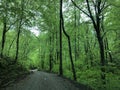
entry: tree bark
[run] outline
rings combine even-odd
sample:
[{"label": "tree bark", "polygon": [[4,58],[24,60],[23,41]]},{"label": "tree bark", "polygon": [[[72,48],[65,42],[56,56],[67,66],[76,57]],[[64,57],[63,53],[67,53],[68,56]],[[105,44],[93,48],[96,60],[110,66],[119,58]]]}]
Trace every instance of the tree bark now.
[{"label": "tree bark", "polygon": [[7,15],[8,17],[7,13],[8,14],[7,10],[7,6],[8,6],[7,2],[5,2],[5,16],[3,16],[3,29],[2,38],[2,42],[1,46],[2,44],[1,49],[1,55],[0,56],[3,57],[3,53],[5,44],[6,37],[7,27]]},{"label": "tree bark", "polygon": [[23,18],[24,5],[24,0],[22,0],[21,5],[21,9],[20,20],[18,28],[17,36],[16,45],[16,52],[15,59],[13,63],[15,64],[17,62],[19,53],[19,41],[20,37],[21,29]]},{"label": "tree bark", "polygon": [[53,55],[52,50],[54,51],[52,48],[52,38],[50,34],[50,38],[48,39],[50,39],[50,43],[49,54],[49,71],[53,70],[52,69],[52,64],[53,58],[52,53]]},{"label": "tree bark", "polygon": [[[88,0],[86,0],[87,7],[88,13],[86,12],[78,6],[77,5],[73,0],[71,0],[74,5],[81,11],[88,16],[91,20],[93,24],[93,26],[95,30],[97,36],[100,52],[100,56],[101,70],[102,74],[101,72],[101,78],[103,82],[104,85],[105,83],[106,78],[105,73],[105,61],[104,48],[104,44],[103,39],[101,35],[101,27],[100,29],[101,25],[101,18],[100,17],[102,13],[102,11],[105,7],[105,5],[101,3],[103,2],[100,0],[96,0],[93,6],[94,6],[95,16],[96,17],[93,16],[90,5],[90,1]],[[103,3],[105,2],[104,0]]]},{"label": "tree bark", "polygon": [[18,58],[19,48],[19,44],[20,32],[20,27],[17,34],[16,46],[16,50],[15,61],[14,63],[16,63]]},{"label": "tree bark", "polygon": [[63,75],[63,71],[62,62],[62,21],[61,17],[62,13],[62,6],[63,0],[60,0],[60,24],[59,22],[60,26],[59,28],[60,30],[59,34],[60,36],[60,60],[59,73],[61,75]]},{"label": "tree bark", "polygon": [[76,9],[74,5],[74,13],[75,11],[74,18],[74,23],[75,21],[74,25],[74,29],[75,33],[74,38],[74,45],[75,43],[74,48],[75,58],[75,62],[77,59],[77,45],[76,47],[77,43],[77,39],[76,35],[77,37],[76,32],[76,28],[77,24],[76,21],[77,23],[76,18],[77,20]]},{"label": "tree bark", "polygon": [[14,37],[10,45],[9,44],[8,53],[8,57],[10,53],[10,50],[14,42],[16,37]]},{"label": "tree bark", "polygon": [[6,30],[7,32],[6,28],[7,29],[6,17],[4,17],[4,22],[3,20],[4,24],[3,22],[4,27],[3,27],[2,40],[2,44],[1,53],[1,57],[3,57],[3,54],[5,42],[6,38],[5,40],[6,36]]},{"label": "tree bark", "polygon": [[106,77],[105,74],[105,60],[104,49],[104,45],[103,40],[100,34],[97,34],[97,38],[99,43],[100,52],[100,56],[101,60],[100,59],[101,63],[101,72],[102,70],[101,76],[102,81],[103,79],[103,84],[105,84]]},{"label": "tree bark", "polygon": [[105,61],[104,48],[104,44],[103,39],[101,35],[101,29],[100,28],[101,24],[101,20],[100,16],[102,12],[100,8],[101,8],[100,4],[101,6],[101,0],[96,1],[96,5],[97,5],[95,8],[95,13],[96,19],[94,19],[92,13],[90,9],[90,5],[88,4],[90,4],[88,0],[86,0],[88,9],[90,16],[91,19],[95,30],[97,35],[98,42],[100,51],[100,56],[101,70],[101,75],[102,83],[105,84],[106,77],[105,72]]},{"label": "tree bark", "polygon": [[71,64],[72,68],[73,76],[74,80],[78,79],[76,77],[76,73],[74,64],[72,56],[72,52],[71,45],[70,37],[66,32],[64,26],[64,20],[62,12],[61,11],[60,17],[62,21],[61,24],[62,24],[62,28],[63,32],[67,38],[68,40],[69,53],[70,57]]}]

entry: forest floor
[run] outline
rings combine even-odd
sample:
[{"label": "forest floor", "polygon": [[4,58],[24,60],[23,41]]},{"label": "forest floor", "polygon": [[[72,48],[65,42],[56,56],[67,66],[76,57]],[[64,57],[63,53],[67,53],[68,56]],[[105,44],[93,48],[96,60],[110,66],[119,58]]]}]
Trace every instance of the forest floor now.
[{"label": "forest floor", "polygon": [[70,81],[70,80],[60,77],[58,75],[50,73],[39,71],[35,70],[31,72],[34,72],[32,73],[25,78],[16,82],[17,83],[14,83],[8,87],[1,89],[4,90],[90,90],[89,88],[84,85],[79,84],[79,85]]}]

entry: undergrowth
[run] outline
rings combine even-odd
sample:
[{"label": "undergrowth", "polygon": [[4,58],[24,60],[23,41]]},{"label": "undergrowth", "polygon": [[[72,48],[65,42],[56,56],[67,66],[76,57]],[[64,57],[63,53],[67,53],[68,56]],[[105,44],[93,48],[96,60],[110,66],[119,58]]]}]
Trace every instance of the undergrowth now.
[{"label": "undergrowth", "polygon": [[17,63],[12,65],[13,64],[9,64],[9,62],[13,59],[9,58],[0,58],[0,88],[1,88],[5,87],[14,82],[21,77],[22,77],[29,73],[29,72],[28,68],[27,68],[20,63],[18,61]]}]

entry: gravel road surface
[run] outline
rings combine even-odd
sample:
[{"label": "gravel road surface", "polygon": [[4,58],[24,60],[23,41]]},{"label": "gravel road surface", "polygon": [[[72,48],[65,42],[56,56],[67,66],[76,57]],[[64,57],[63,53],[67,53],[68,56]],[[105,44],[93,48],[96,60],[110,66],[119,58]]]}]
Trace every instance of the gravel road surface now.
[{"label": "gravel road surface", "polygon": [[76,85],[72,83],[68,80],[58,76],[59,75],[44,72],[38,71],[34,71],[33,73],[29,75],[25,78],[14,84],[9,86],[9,87],[2,89],[3,90],[88,90],[90,89],[85,89],[84,86],[80,85],[82,86],[76,87]]}]

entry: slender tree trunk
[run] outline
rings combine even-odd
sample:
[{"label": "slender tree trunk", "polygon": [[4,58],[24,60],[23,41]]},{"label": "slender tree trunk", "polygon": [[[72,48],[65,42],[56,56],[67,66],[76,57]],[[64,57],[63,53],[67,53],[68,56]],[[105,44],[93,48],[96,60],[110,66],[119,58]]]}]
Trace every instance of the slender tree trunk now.
[{"label": "slender tree trunk", "polygon": [[49,58],[49,71],[53,70],[52,69],[52,55],[50,53]]},{"label": "slender tree trunk", "polygon": [[14,42],[16,37],[15,36],[11,43],[8,49],[8,57],[10,53],[10,50]]},{"label": "slender tree trunk", "polygon": [[56,62],[58,62],[59,58],[59,54],[58,47],[59,49],[58,44],[59,46],[58,41],[58,32],[56,30]]},{"label": "slender tree trunk", "polygon": [[74,25],[74,29],[75,33],[74,38],[75,43],[74,41],[75,47],[74,48],[75,58],[75,62],[77,59],[77,48],[76,43],[77,45],[77,41],[76,37],[77,39],[76,35],[77,37],[76,32],[76,27],[77,25],[76,20],[77,16],[76,13],[76,9],[74,5],[74,13],[75,11],[74,18],[74,23],[75,21]]},{"label": "slender tree trunk", "polygon": [[100,34],[98,34],[97,37],[99,44],[100,52],[101,64],[101,72],[102,70],[101,79],[103,80],[103,84],[105,84],[106,77],[105,74],[105,66],[104,68],[105,64],[105,60],[104,49],[104,45],[102,37],[101,38]]},{"label": "slender tree trunk", "polygon": [[[96,29],[97,37],[99,45],[100,51],[100,56],[101,60],[100,58],[101,68],[101,78],[104,85],[105,83],[106,78],[105,71],[105,64],[106,66],[105,61],[106,61],[105,58],[104,45],[103,39],[100,32],[101,28],[100,30],[100,19],[99,15],[95,15],[97,16],[97,22]],[[98,10],[99,12],[99,9]]]},{"label": "slender tree trunk", "polygon": [[49,54],[49,71],[53,70],[52,69],[52,63],[53,59],[52,52],[52,38],[50,34],[50,38],[48,39],[50,39],[50,43]]},{"label": "slender tree trunk", "polygon": [[90,2],[91,1],[87,0],[86,1],[88,12],[86,12],[81,8],[78,6],[77,5],[73,0],[71,0],[74,5],[81,11],[88,16],[91,20],[93,24],[93,26],[97,35],[98,42],[100,51],[100,57],[101,69],[102,75],[101,73],[101,78],[103,82],[104,85],[105,83],[106,78],[105,73],[105,67],[104,69],[105,65],[105,63],[106,59],[105,61],[104,48],[104,44],[103,39],[101,35],[101,27],[100,29],[101,25],[101,16],[103,8],[105,8],[105,4],[104,6],[105,2],[106,1],[98,0],[93,1],[93,5],[95,13],[95,14],[94,16],[91,10],[90,3]]},{"label": "slender tree trunk", "polygon": [[[109,45],[108,40],[106,35],[101,38],[104,38],[104,45],[105,49],[106,53],[105,51],[105,58],[106,56],[105,60],[106,58],[106,63],[108,63],[108,55],[111,63],[113,61],[111,52],[109,48]],[[102,28],[103,33],[105,33],[104,24],[104,16],[102,14],[102,19],[101,22],[102,20],[101,26],[101,30]]]},{"label": "slender tree trunk", "polygon": [[105,61],[106,61],[105,58],[104,45],[103,39],[101,35],[101,17],[100,19],[101,13],[102,13],[100,8],[101,8],[100,4],[101,6],[101,0],[96,1],[96,5],[97,5],[95,8],[95,13],[96,19],[94,19],[92,13],[90,9],[90,4],[89,0],[86,0],[89,13],[90,13],[90,17],[93,23],[94,28],[96,32],[99,46],[100,52],[100,57],[101,71],[101,75],[102,83],[105,84],[107,84],[105,82],[106,78],[105,71],[105,64],[106,66]]},{"label": "slender tree trunk", "polygon": [[69,52],[71,63],[73,75],[74,80],[76,80],[76,73],[74,63],[73,64],[72,52],[70,40],[70,37],[66,37],[68,38],[69,50]]},{"label": "slender tree trunk", "polygon": [[80,12],[79,10],[79,14],[77,22],[79,27],[78,26],[78,30],[77,33],[78,31],[77,40],[78,40],[77,43],[78,41],[77,48],[77,57],[79,57],[80,53],[80,29],[79,31],[80,27],[79,29],[80,25]]},{"label": "slender tree trunk", "polygon": [[64,75],[63,74],[62,61],[62,21],[61,17],[62,13],[62,6],[63,0],[60,0],[60,24],[59,22],[60,26],[59,28],[60,30],[60,34],[59,32],[60,38],[60,60],[59,73],[60,75]]},{"label": "slender tree trunk", "polygon": [[62,28],[63,32],[67,38],[68,40],[69,53],[71,62],[72,69],[73,75],[74,80],[76,80],[76,73],[73,61],[72,54],[71,44],[70,37],[66,32],[64,26],[64,20],[62,12],[61,11],[60,17],[62,20],[61,25],[62,23]]},{"label": "slender tree trunk", "polygon": [[20,32],[20,27],[17,34],[16,46],[16,50],[15,61],[14,63],[16,63],[18,58],[19,48],[19,44]]},{"label": "slender tree trunk", "polygon": [[5,16],[3,23],[4,21],[3,25],[4,24],[2,36],[2,44],[1,53],[1,57],[3,57],[3,54],[5,43],[6,38],[5,40],[6,37],[6,30],[7,32],[6,28],[7,30],[6,18]]},{"label": "slender tree trunk", "polygon": [[6,39],[7,26],[7,18],[8,14],[7,16],[8,12],[7,13],[8,9],[7,11],[8,5],[6,1],[5,0],[5,16],[3,16],[3,29],[2,38],[1,51],[1,55],[0,56],[3,57],[3,53]]},{"label": "slender tree trunk", "polygon": [[90,49],[89,45],[90,45],[88,40],[89,38],[88,37],[89,31],[88,33],[89,29],[87,25],[86,26],[86,33],[84,45],[86,57],[85,62],[86,66],[87,64],[87,69],[89,69],[89,64],[90,56],[89,52],[90,54]]},{"label": "slender tree trunk", "polygon": [[22,0],[21,5],[21,11],[20,20],[18,28],[17,36],[16,45],[16,53],[15,57],[14,64],[17,62],[19,53],[19,42],[21,30],[22,23],[23,19],[23,15],[24,5],[24,0]]}]

